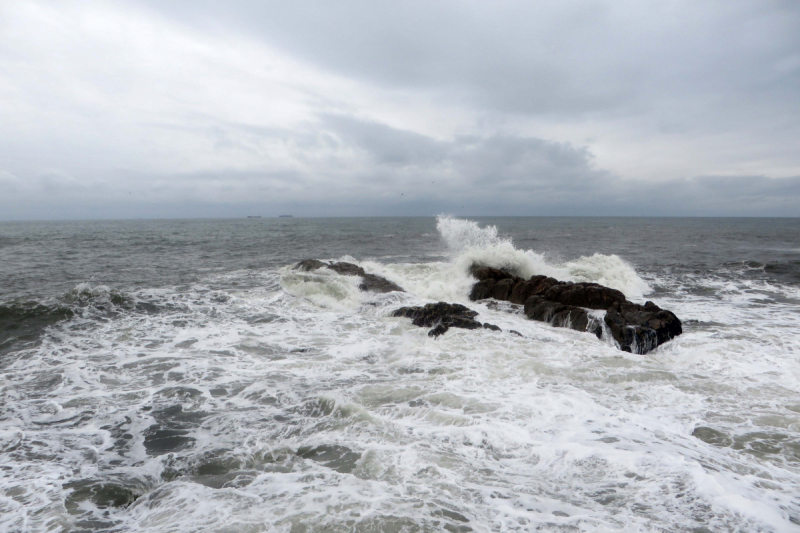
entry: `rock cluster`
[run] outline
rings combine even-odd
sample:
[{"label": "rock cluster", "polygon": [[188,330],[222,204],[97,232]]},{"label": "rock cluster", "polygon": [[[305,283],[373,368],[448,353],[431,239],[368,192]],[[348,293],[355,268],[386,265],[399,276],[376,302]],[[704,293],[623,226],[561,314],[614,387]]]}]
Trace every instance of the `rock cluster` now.
[{"label": "rock cluster", "polygon": [[366,273],[363,268],[351,263],[343,262],[334,262],[328,263],[314,259],[307,259],[296,264],[293,269],[308,272],[324,267],[334,271],[341,275],[358,276],[362,277],[362,282],[359,286],[359,290],[380,293],[385,293],[394,291],[403,292],[403,289],[394,283],[380,276],[372,274]]},{"label": "rock cluster", "polygon": [[404,307],[394,311],[390,316],[411,318],[414,326],[433,328],[427,334],[432,337],[437,337],[445,332],[451,327],[470,329],[486,328],[496,331],[501,330],[498,326],[486,323],[481,323],[473,318],[479,314],[460,304],[451,304],[444,302],[440,302],[418,307]]},{"label": "rock cluster", "polygon": [[[607,332],[619,345],[621,350],[641,354],[646,353],[682,333],[681,321],[671,312],[663,309],[649,301],[642,305],[629,302],[620,291],[594,283],[576,283],[559,281],[550,277],[538,275],[525,279],[503,270],[485,266],[474,265],[469,271],[477,279],[469,296],[472,301],[492,299],[523,305],[525,315],[530,319],[549,323],[554,326],[590,332],[601,339]],[[405,307],[395,310],[391,316],[411,318],[415,326],[432,328],[428,336],[437,337],[452,327],[471,329],[484,328],[499,331],[500,327],[474,320],[478,313],[462,305],[439,302],[419,307]],[[295,265],[294,269],[309,272],[325,267],[342,275],[361,276],[360,290],[381,293],[396,291],[403,292],[402,288],[385,278],[365,272],[363,268],[348,262],[325,262],[314,259],[307,259]],[[602,310],[607,311],[602,319],[589,310]]]},{"label": "rock cluster", "polygon": [[611,336],[616,340],[623,351],[645,353],[682,333],[681,322],[672,312],[663,310],[649,300],[644,306],[628,301],[620,291],[594,283],[575,283],[559,281],[551,277],[536,275],[527,280],[500,269],[483,266],[472,266],[471,273],[478,281],[473,287],[469,298],[474,301],[492,298],[523,305],[525,314],[528,318],[549,323],[557,327],[566,327],[580,331],[588,331],[601,338],[603,334],[603,324],[589,313],[586,309],[605,310],[604,322]]}]

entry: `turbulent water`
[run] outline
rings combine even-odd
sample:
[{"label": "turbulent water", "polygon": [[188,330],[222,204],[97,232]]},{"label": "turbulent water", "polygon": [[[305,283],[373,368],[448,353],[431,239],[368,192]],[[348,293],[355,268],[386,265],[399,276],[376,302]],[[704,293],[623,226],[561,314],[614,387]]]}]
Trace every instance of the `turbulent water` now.
[{"label": "turbulent water", "polygon": [[[571,532],[800,531],[800,219],[658,219],[510,218],[464,220],[442,217],[413,219],[269,219],[0,224],[0,531],[294,532],[535,531]],[[627,354],[591,335],[530,321],[507,304],[468,301],[473,262],[566,280],[598,282],[619,289],[632,301],[652,300],[682,318],[684,334],[646,355]],[[436,340],[406,319],[388,317],[394,308],[443,300],[467,305],[503,331],[452,329]],[[351,261],[404,287],[407,293],[359,293],[358,279],[323,270],[301,274],[290,265],[310,257]]]}]

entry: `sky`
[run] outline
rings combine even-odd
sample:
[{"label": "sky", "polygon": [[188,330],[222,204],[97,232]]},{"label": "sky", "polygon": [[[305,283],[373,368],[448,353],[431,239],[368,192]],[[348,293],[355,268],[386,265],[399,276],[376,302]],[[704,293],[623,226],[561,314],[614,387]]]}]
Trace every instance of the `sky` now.
[{"label": "sky", "polygon": [[259,2],[234,0],[46,1],[15,0],[0,3],[0,220],[276,216],[425,216],[438,215],[800,216],[800,3],[795,0],[642,0],[328,1]]}]

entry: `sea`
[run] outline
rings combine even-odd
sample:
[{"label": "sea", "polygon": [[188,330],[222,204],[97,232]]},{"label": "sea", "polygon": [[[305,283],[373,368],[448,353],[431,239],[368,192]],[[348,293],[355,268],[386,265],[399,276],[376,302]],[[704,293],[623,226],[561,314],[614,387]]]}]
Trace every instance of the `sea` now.
[{"label": "sea", "polygon": [[[320,218],[0,222],[0,532],[513,532],[800,532],[800,219],[736,218],[497,218],[434,216],[417,218]],[[645,355],[627,353],[593,335],[530,321],[514,305],[468,301],[473,263],[510,269],[524,276],[544,274],[563,280],[597,282],[620,290],[633,302],[651,301],[674,312],[683,323],[683,334]],[[390,313],[399,307],[442,301],[464,304],[503,331],[453,329],[437,338]],[[358,291],[359,279],[328,271],[301,272],[291,267],[307,258],[349,261],[406,289],[381,295]]]}]

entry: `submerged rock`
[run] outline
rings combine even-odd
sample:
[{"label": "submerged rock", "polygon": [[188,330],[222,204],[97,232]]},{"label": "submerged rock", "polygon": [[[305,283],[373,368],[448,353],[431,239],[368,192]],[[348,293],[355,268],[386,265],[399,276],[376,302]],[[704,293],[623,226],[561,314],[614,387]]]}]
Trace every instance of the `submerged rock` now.
[{"label": "submerged rock", "polygon": [[308,272],[324,267],[330,269],[341,275],[358,276],[362,277],[362,282],[359,286],[359,290],[380,293],[384,293],[396,291],[401,292],[405,291],[394,283],[380,276],[365,272],[364,269],[355,264],[344,262],[334,262],[328,263],[314,259],[307,259],[296,264],[293,269]]},{"label": "submerged rock", "polygon": [[491,298],[524,305],[525,315],[530,319],[547,322],[556,327],[566,327],[580,331],[588,331],[602,339],[603,329],[601,322],[590,315],[587,309],[606,310],[604,321],[610,334],[619,344],[621,350],[643,354],[682,333],[681,321],[670,311],[663,310],[652,302],[648,302],[643,306],[628,301],[620,291],[594,283],[576,283],[560,281],[547,276],[537,275],[527,280],[507,271],[490,267],[473,265],[469,272],[479,281],[474,284],[469,297],[473,301]]},{"label": "submerged rock", "polygon": [[392,312],[391,316],[411,318],[414,325],[421,327],[431,327],[428,336],[437,337],[444,333],[451,327],[456,327],[466,329],[476,329],[483,328],[500,331],[499,327],[488,323],[484,324],[474,319],[478,313],[460,304],[449,304],[444,301],[419,307],[403,307]]}]

